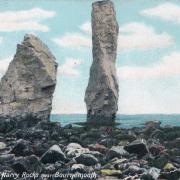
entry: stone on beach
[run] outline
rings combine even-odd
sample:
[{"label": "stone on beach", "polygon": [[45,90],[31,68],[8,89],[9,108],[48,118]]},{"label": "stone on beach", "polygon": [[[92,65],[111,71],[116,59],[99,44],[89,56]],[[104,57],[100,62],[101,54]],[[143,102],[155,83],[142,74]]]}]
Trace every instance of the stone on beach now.
[{"label": "stone on beach", "polygon": [[107,176],[118,176],[122,174],[121,170],[114,170],[106,169],[102,169],[101,172],[102,175]]},{"label": "stone on beach", "polygon": [[143,156],[147,154],[148,152],[147,143],[146,145],[146,140],[142,139],[138,139],[134,141],[124,147],[125,150],[130,153],[138,154],[139,156]]},{"label": "stone on beach", "polygon": [[[146,156],[142,156],[142,152],[146,152],[146,141],[148,146],[153,145],[156,140],[151,137],[146,137],[143,133],[143,128],[134,128],[130,130],[137,135],[137,140],[125,146],[125,147],[130,146],[131,151],[130,155],[124,150],[124,146],[120,146],[119,140],[112,142],[112,145],[106,147],[104,152],[104,146],[95,146],[92,150],[92,146],[94,143],[94,139],[90,139],[88,143],[83,143],[83,141],[87,142],[86,139],[82,139],[81,144],[75,143],[68,141],[69,138],[62,133],[58,134],[59,138],[57,139],[52,138],[51,134],[54,128],[53,122],[48,122],[52,124],[47,127],[43,126],[35,125],[32,129],[48,131],[47,137],[42,139],[42,136],[37,135],[35,139],[19,139],[19,134],[17,137],[17,132],[21,133],[23,129],[15,129],[12,131],[1,135],[1,142],[5,142],[6,148],[1,150],[0,161],[0,172],[7,171],[20,173],[25,172],[30,173],[37,172],[41,174],[53,174],[57,172],[62,173],[66,175],[70,173],[74,175],[79,174],[90,174],[94,173],[97,175],[97,179],[125,179],[123,180],[132,179],[150,179],[154,180],[157,179],[178,180],[180,173],[179,169],[180,165],[179,157],[180,155],[178,150],[176,155],[169,151],[171,150],[172,141],[161,141],[161,145],[166,149],[166,154],[159,153],[153,155],[148,152]],[[116,139],[121,134],[129,134],[129,129],[118,129],[113,126],[112,133],[107,136],[111,139]],[[90,128],[69,127],[72,132],[71,137],[74,134],[89,134],[93,129]],[[30,128],[25,128],[23,133],[23,137],[28,137]],[[96,130],[97,132],[99,130],[102,134],[106,134],[106,129],[102,130],[99,126]],[[172,133],[176,130],[180,130],[180,128],[175,127],[167,132]],[[167,129],[161,128],[161,132],[166,132]],[[177,140],[178,133],[172,140]],[[63,132],[64,127],[63,126],[59,132]],[[93,150],[99,150],[100,147],[102,153]],[[102,135],[98,141],[104,138]],[[85,177],[83,179],[87,180],[89,178]],[[142,140],[143,135],[145,140]],[[40,151],[40,153],[36,152]]]},{"label": "stone on beach", "polygon": [[33,154],[33,148],[31,147],[31,143],[28,141],[21,139],[19,139],[11,151],[11,153],[15,154],[17,156],[27,156]]},{"label": "stone on beach", "polygon": [[125,150],[123,146],[113,146],[108,152],[106,155],[106,157],[108,160],[112,159],[116,157],[120,158],[121,157],[128,157],[129,155],[129,153]]},{"label": "stone on beach", "polygon": [[49,149],[49,150],[43,154],[41,158],[41,162],[45,164],[48,163],[52,164],[58,161],[66,161],[66,157],[64,153],[63,153],[61,149],[58,145],[54,145],[50,148]]},{"label": "stone on beach", "polygon": [[97,164],[98,163],[98,159],[94,156],[91,154],[81,154],[81,155],[75,158],[75,159],[77,162],[77,163],[86,165],[87,166],[92,166]]},{"label": "stone on beach", "polygon": [[65,150],[65,154],[66,152],[67,157],[72,158],[76,157],[84,153],[89,153],[90,152],[88,148],[84,148],[80,145],[77,143],[71,143],[68,145],[67,146]]},{"label": "stone on beach", "polygon": [[6,148],[6,144],[2,142],[0,142],[0,150],[2,150]]},{"label": "stone on beach", "polygon": [[18,173],[20,174],[26,172],[34,172],[38,173],[41,172],[42,168],[42,167],[41,163],[40,163],[38,158],[34,155],[30,155],[32,156],[22,157],[20,157],[16,158],[14,163],[12,165],[13,170]]}]

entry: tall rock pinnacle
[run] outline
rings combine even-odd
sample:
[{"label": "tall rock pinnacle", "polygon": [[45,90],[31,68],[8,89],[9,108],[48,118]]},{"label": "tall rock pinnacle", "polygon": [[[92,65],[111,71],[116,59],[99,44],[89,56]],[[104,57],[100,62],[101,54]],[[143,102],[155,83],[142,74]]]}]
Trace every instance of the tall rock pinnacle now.
[{"label": "tall rock pinnacle", "polygon": [[118,107],[117,102],[118,104],[118,84],[116,76],[116,70],[115,66],[117,46],[118,33],[119,27],[115,16],[115,12],[113,4],[110,0],[103,0],[105,1],[100,1],[93,3],[92,8],[92,35],[93,51],[92,49],[93,55],[93,62],[90,71],[90,76],[88,86],[86,90],[85,96],[85,100],[87,108],[87,123],[104,124],[111,124],[115,122],[116,114]]},{"label": "tall rock pinnacle", "polygon": [[17,45],[17,50],[13,60],[10,64],[6,73],[2,78],[0,84],[0,116],[17,117],[22,117],[31,116],[40,119],[45,120],[49,120],[50,113],[52,108],[52,99],[56,84],[57,63],[55,62],[55,58],[49,50],[47,46],[39,39],[33,35],[25,35],[23,43]]}]

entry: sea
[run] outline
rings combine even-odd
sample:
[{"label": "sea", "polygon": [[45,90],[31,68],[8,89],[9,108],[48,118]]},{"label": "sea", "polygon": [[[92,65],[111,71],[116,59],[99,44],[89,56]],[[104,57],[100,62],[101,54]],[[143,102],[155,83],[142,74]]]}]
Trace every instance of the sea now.
[{"label": "sea", "polygon": [[[160,121],[162,127],[167,126],[180,126],[180,114],[144,114],[128,115],[118,114],[116,118],[116,122],[120,125],[117,125],[121,128],[122,128],[143,127],[147,121]],[[62,126],[64,126],[68,124],[75,124],[81,122],[86,122],[86,114],[52,114],[51,117],[51,121],[60,122]]]}]

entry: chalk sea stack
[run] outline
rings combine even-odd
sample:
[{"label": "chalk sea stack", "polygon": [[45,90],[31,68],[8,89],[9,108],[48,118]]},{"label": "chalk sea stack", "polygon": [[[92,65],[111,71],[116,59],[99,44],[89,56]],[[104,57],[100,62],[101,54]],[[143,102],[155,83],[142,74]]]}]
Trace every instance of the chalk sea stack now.
[{"label": "chalk sea stack", "polygon": [[42,120],[49,120],[50,114],[52,107],[52,99],[56,84],[56,80],[57,64],[54,57],[48,48],[40,39],[33,35],[27,34],[24,38],[23,42],[17,45],[17,50],[15,56],[10,64],[6,73],[2,78],[0,84],[0,117],[6,117],[15,118],[19,117],[21,118],[29,116]]},{"label": "chalk sea stack", "polygon": [[85,96],[85,100],[87,108],[87,123],[98,124],[112,124],[115,122],[116,114],[118,107],[118,83],[116,75],[116,66],[115,68],[116,61],[117,47],[117,43],[119,28],[116,18],[114,7],[112,2],[108,0],[100,1],[93,3],[92,8],[92,42],[93,47],[92,51],[93,55],[93,62],[90,71],[90,76],[88,85],[86,91]]}]

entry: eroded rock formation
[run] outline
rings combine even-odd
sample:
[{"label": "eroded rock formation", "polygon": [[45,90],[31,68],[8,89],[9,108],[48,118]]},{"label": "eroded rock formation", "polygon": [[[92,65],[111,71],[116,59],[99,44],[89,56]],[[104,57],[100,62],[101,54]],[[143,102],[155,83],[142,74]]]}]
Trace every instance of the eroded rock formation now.
[{"label": "eroded rock formation", "polygon": [[57,64],[54,57],[46,45],[39,39],[33,35],[25,35],[23,43],[17,45],[17,50],[13,60],[10,64],[6,73],[2,78],[0,84],[0,116],[17,117],[21,117],[31,116],[40,119],[45,120],[49,120],[50,113],[52,108],[52,98],[56,83]]},{"label": "eroded rock formation", "polygon": [[118,109],[118,104],[117,106],[118,98],[118,85],[116,75],[116,70],[115,66],[117,46],[118,32],[119,29],[115,14],[115,12],[112,1],[107,0],[105,1],[100,1],[93,3],[92,8],[92,32],[93,54],[93,62],[90,71],[90,76],[88,86],[86,90],[85,99],[86,104],[87,108],[87,121],[93,123],[103,123],[110,124],[114,122],[115,120],[116,113]]}]

